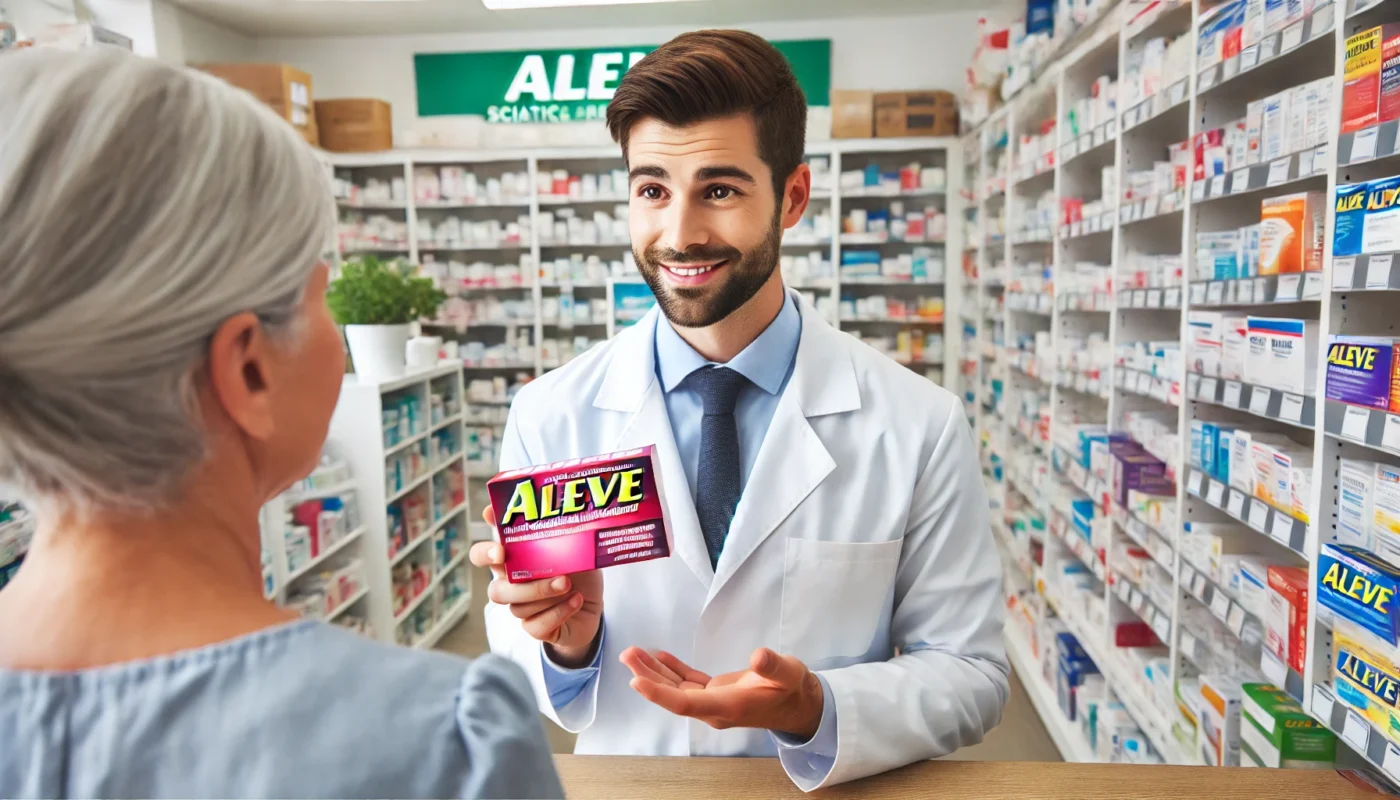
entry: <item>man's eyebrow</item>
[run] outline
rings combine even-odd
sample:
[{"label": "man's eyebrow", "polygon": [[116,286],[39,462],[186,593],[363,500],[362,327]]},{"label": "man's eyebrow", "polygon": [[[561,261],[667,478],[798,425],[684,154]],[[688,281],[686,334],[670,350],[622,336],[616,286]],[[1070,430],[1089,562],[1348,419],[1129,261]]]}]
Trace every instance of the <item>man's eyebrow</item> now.
[{"label": "man's eyebrow", "polygon": [[758,183],[751,174],[736,166],[713,166],[699,169],[696,173],[696,181],[705,181],[725,178],[738,180],[753,184]]},{"label": "man's eyebrow", "polygon": [[669,180],[670,177],[668,171],[659,166],[639,166],[631,169],[629,173],[629,181],[634,180],[640,177],[648,177],[663,180]]}]

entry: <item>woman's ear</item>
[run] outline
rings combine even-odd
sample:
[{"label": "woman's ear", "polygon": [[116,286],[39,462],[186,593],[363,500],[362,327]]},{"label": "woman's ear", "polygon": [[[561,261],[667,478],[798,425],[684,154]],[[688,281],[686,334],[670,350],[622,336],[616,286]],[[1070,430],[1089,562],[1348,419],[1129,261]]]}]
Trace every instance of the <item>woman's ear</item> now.
[{"label": "woman's ear", "polygon": [[213,396],[231,422],[253,439],[268,440],[275,430],[271,390],[273,367],[270,343],[256,315],[246,312],[231,317],[221,324],[211,339],[208,355],[208,379]]}]

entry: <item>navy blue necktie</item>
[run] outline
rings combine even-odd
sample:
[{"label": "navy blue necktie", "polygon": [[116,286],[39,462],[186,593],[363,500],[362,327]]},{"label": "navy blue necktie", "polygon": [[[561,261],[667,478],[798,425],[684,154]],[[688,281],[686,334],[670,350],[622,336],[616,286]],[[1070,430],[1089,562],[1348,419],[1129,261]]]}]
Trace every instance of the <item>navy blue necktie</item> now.
[{"label": "navy blue necktie", "polygon": [[736,419],[734,414],[739,393],[748,382],[743,375],[726,367],[708,366],[692,374],[690,381],[703,402],[704,412],[702,421],[697,483],[696,509],[712,566],[716,566],[739,501],[742,489],[739,443]]}]

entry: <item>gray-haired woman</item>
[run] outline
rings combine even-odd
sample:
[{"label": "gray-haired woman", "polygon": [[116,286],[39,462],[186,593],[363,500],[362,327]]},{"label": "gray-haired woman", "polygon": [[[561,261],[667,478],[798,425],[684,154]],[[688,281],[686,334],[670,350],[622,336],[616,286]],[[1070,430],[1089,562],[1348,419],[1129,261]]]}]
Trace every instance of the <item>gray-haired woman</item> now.
[{"label": "gray-haired woman", "polygon": [[527,681],[512,664],[491,656],[472,661],[387,647],[322,623],[300,621],[262,597],[258,516],[259,506],[314,467],[342,382],[343,351],[324,301],[328,270],[318,256],[331,231],[326,176],[292,129],[248,96],[212,78],[102,47],[78,53],[38,50],[0,56],[0,485],[34,507],[41,523],[26,564],[0,595],[0,796],[275,796],[280,797],[561,796]]}]

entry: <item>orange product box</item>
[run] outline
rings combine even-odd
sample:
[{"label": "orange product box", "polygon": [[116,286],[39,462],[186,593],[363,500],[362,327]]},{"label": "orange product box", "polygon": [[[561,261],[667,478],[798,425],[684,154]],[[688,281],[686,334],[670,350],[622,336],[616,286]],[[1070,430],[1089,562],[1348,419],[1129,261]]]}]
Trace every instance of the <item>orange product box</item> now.
[{"label": "orange product box", "polygon": [[1385,25],[1367,29],[1347,38],[1345,48],[1341,132],[1346,133],[1366,128],[1378,124],[1384,42],[1400,35],[1400,25]]},{"label": "orange product box", "polygon": [[1259,275],[1271,275],[1322,270],[1326,210],[1323,192],[1315,191],[1267,198],[1262,201],[1259,240]]}]

